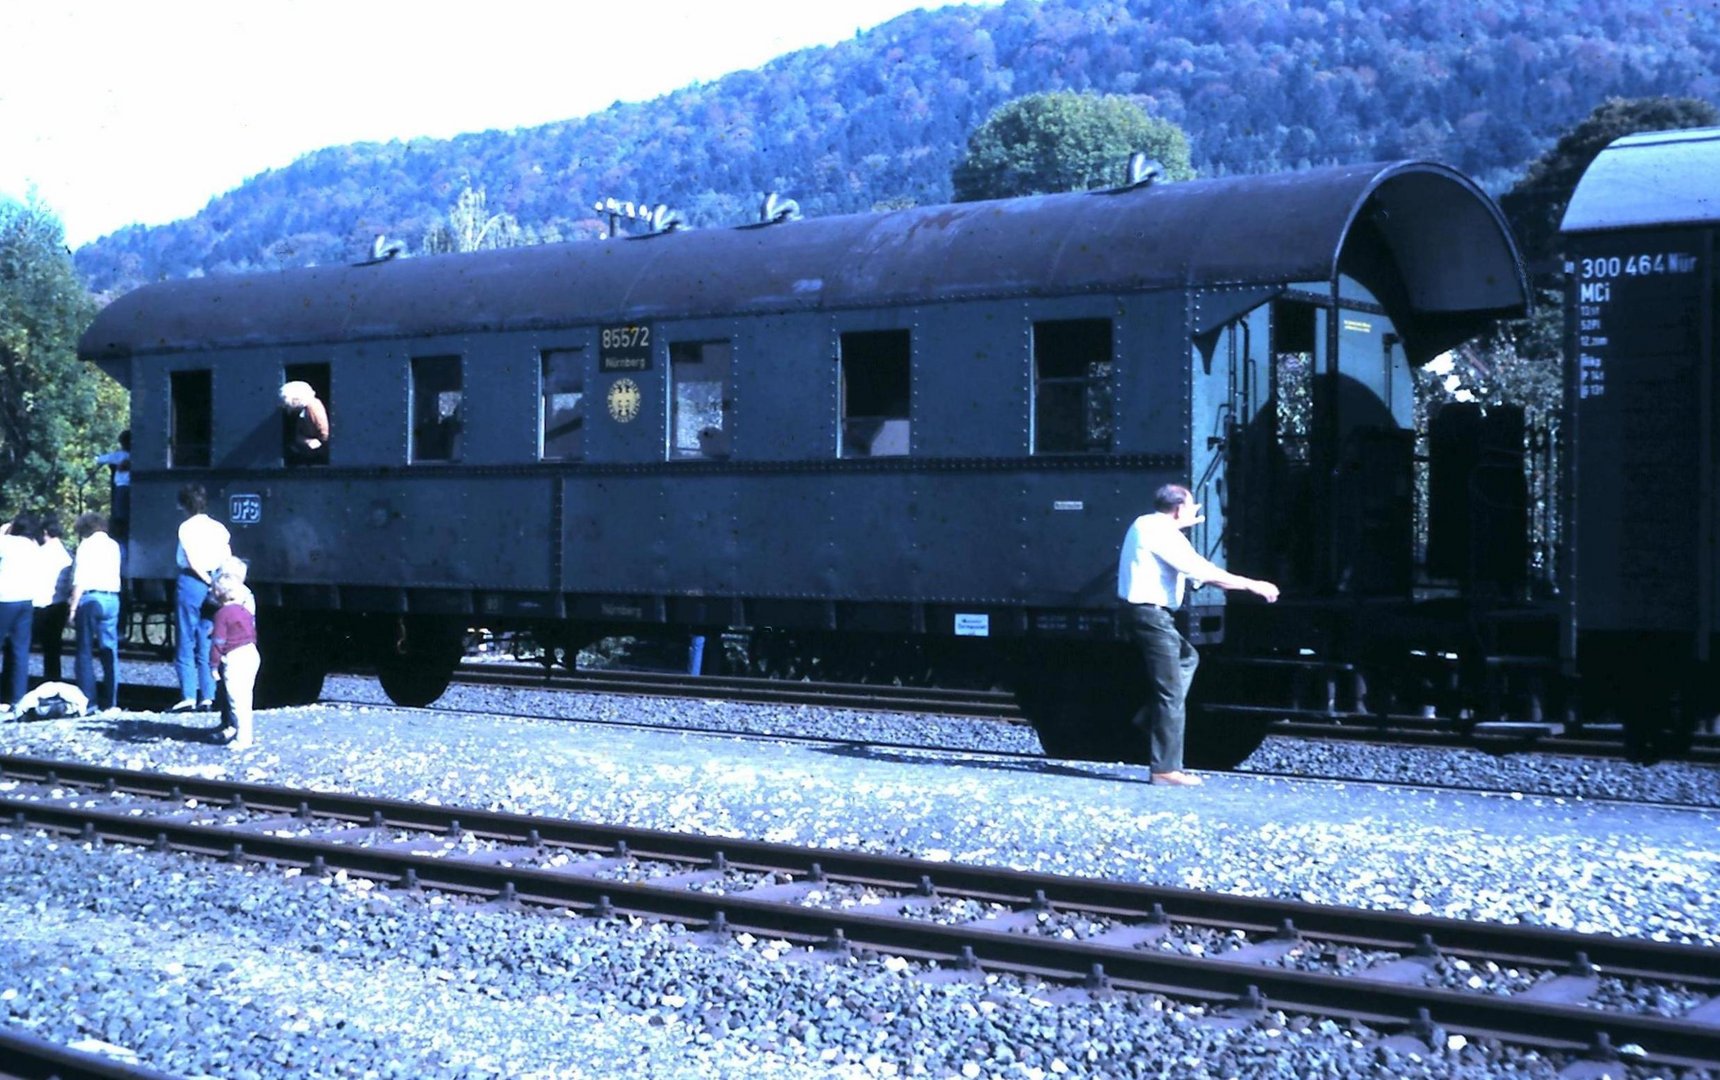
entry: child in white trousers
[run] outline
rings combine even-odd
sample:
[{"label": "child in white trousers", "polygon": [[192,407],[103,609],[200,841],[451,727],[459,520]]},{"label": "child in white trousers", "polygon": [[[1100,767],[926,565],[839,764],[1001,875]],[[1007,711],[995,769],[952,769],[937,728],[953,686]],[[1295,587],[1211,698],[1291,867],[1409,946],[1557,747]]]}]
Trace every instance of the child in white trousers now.
[{"label": "child in white trousers", "polygon": [[221,563],[213,575],[210,594],[220,605],[214,616],[210,650],[210,664],[225,687],[225,707],[222,734],[231,732],[226,744],[233,751],[246,750],[253,745],[253,692],[260,664],[260,655],[256,645],[255,600],[245,583],[247,567],[241,559],[231,557]]}]

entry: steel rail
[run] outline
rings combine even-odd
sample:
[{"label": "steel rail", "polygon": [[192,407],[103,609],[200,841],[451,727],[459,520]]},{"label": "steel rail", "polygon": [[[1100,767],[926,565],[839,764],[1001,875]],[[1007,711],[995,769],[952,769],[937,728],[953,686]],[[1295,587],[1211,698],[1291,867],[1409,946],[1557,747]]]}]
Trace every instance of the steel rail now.
[{"label": "steel rail", "polygon": [[1289,919],[1298,932],[1357,948],[1408,951],[1424,948],[1426,938],[1443,952],[1548,968],[1565,968],[1581,953],[1611,973],[1655,979],[1677,979],[1720,988],[1720,951],[1700,946],[1311,903],[910,858],[540,817],[530,815],[155,773],[0,754],[0,777],[161,798],[202,800],[214,811],[227,806],[291,816],[332,819],[376,828],[469,834],[500,845],[553,847],[606,855],[622,849],[639,859],[712,864],[720,859],[735,869],[825,877],[905,892],[921,889],[928,878],[937,890],[983,901],[1023,906],[1039,903],[1119,918],[1149,918],[1157,908],[1178,922],[1276,934]]},{"label": "steel rail", "polygon": [[[553,670],[531,664],[465,663],[456,671],[456,681],[468,684],[561,691],[729,700],[763,704],[800,704],[827,707],[943,714],[1027,724],[1013,695],[1008,692],[777,680],[765,678],[693,675],[675,672],[596,670]],[[1490,752],[1532,752],[1617,759],[1629,758],[1630,750],[1620,739],[1549,733],[1544,725],[1498,725],[1465,732],[1456,721],[1303,708],[1222,705],[1190,706],[1219,714],[1270,721],[1269,733],[1291,737],[1438,747],[1475,748]],[[1697,732],[1690,748],[1666,759],[1720,765],[1720,738]]]},{"label": "steel rail", "polygon": [[173,1075],[116,1058],[72,1049],[0,1026],[0,1078],[23,1080],[175,1080]]},{"label": "steel rail", "polygon": [[842,683],[822,683],[751,677],[690,675],[681,673],[613,670],[556,670],[522,664],[491,663],[463,663],[456,672],[456,681],[478,685],[527,686],[549,690],[716,699],[764,703],[812,704],[825,707],[949,714],[1026,723],[1012,694],[1006,692]]},{"label": "steel rail", "polygon": [[[1687,1067],[1720,1065],[1720,1027],[1649,1016],[1333,975],[1002,931],[981,923],[946,926],[896,916],[825,910],[753,897],[599,878],[571,869],[489,865],[461,858],[337,843],[66,806],[62,802],[3,798],[0,809],[18,827],[32,825],[95,840],[115,841],[238,861],[262,861],[323,871],[337,869],[394,885],[561,907],[591,914],[626,913],[781,937],[807,945],[841,943],[890,954],[948,961],[967,956],[993,969],[1063,980],[1096,979],[1117,987],[1220,1002],[1247,1001],[1256,989],[1282,1009],[1358,1019],[1377,1025],[1414,1024],[1423,1010],[1446,1029],[1565,1051],[1581,1050],[1607,1037],[1637,1044],[1657,1063]],[[1581,951],[1610,972],[1713,985],[1716,955],[1712,949],[1336,908],[850,853],[546,820],[514,815],[170,777],[3,759],[7,776],[48,781],[63,785],[101,779],[100,790],[142,794],[156,791],[228,805],[405,830],[475,835],[495,842],[565,848],[689,863],[697,867],[769,870],[912,891],[926,880],[938,891],[1023,906],[1035,903],[1127,918],[1153,918],[1153,904],[1174,920],[1268,932],[1288,917],[1313,938],[1369,947],[1399,949],[1433,931],[1438,945],[1459,954],[1491,943],[1490,958],[1562,969]]]},{"label": "steel rail", "polygon": [[[484,662],[462,664],[455,673],[456,683],[548,691],[667,697],[959,716],[1027,726],[1013,695],[1005,692],[841,683],[820,683],[734,676],[695,676],[681,673],[613,670],[554,670],[531,664]],[[1417,717],[1254,706],[1190,705],[1216,714],[1268,720],[1268,733],[1284,737],[1441,748],[1472,748],[1492,753],[1537,752],[1567,756],[1629,760],[1633,753],[1621,740],[1592,735],[1550,734],[1534,725],[1465,731],[1454,723]],[[1686,750],[1661,755],[1661,760],[1720,765],[1720,736],[1698,732]],[[125,696],[141,708],[164,707],[179,696],[171,688],[126,685]]]}]

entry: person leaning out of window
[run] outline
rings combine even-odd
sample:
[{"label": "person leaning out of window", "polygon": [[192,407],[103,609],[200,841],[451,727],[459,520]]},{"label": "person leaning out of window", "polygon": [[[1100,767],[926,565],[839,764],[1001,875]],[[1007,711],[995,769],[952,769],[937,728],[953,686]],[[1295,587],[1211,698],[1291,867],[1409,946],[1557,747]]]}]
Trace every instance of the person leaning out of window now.
[{"label": "person leaning out of window", "polygon": [[280,388],[280,405],[289,418],[292,426],[287,442],[286,458],[289,464],[323,464],[328,462],[329,419],[326,408],[308,383],[301,381],[290,381]]}]

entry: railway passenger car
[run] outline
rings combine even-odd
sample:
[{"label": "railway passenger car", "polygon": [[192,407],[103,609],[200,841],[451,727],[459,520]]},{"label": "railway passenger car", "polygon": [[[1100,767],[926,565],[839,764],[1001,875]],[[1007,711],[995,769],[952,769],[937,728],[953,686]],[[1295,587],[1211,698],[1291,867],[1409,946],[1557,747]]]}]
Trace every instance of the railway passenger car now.
[{"label": "railway passenger car", "polygon": [[1566,412],[1573,453],[1567,479],[1569,534],[1565,595],[1570,603],[1565,652],[1583,678],[1585,712],[1653,719],[1635,733],[1650,742],[1681,741],[1693,727],[1711,721],[1718,706],[1716,650],[1720,645],[1720,549],[1715,541],[1720,500],[1716,321],[1720,316],[1720,277],[1714,272],[1720,211],[1720,128],[1637,134],[1614,141],[1596,157],[1574,192],[1561,226],[1568,286]]},{"label": "railway passenger car", "polygon": [[[1115,566],[1122,533],[1165,481],[1189,485],[1207,508],[1193,541],[1212,558],[1285,587],[1272,609],[1203,589],[1190,602],[1190,632],[1231,675],[1203,679],[1224,722],[1191,725],[1191,762],[1233,762],[1260,740],[1261,706],[1309,671],[1353,674],[1360,709],[1363,665],[1476,644],[1494,626],[1523,621],[1511,595],[1476,607],[1464,553],[1433,567],[1417,543],[1413,369],[1527,305],[1522,263],[1497,207],[1465,176],[1435,163],[1395,162],[1114,189],[705,230],[154,284],[119,298],[96,318],[79,351],[130,389],[134,443],[131,587],[139,603],[163,603],[174,576],[175,490],[201,481],[253,569],[269,690],[277,701],[311,699],[338,651],[374,661],[396,701],[429,702],[445,689],[467,626],[520,627],[571,646],[625,627],[769,628],[824,642],[911,639],[956,647],[1014,684],[1049,753],[1114,759],[1145,753],[1128,726],[1142,678],[1115,612]],[[327,402],[334,432],[326,465],[291,464],[276,391],[290,379],[310,382]],[[1461,507],[1489,428],[1479,422],[1442,438],[1434,453],[1458,479],[1437,518],[1454,526],[1463,552],[1491,550]],[[1532,620],[1550,652],[1557,632],[1537,609]]]}]

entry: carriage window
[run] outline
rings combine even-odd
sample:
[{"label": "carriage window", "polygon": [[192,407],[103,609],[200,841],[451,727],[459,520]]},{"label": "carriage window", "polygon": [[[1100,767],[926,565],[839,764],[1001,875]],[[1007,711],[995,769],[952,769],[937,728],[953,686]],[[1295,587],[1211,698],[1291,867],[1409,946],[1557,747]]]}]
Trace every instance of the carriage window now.
[{"label": "carriage window", "polygon": [[544,349],[541,354],[540,399],[540,457],[544,460],[571,460],[583,457],[584,384],[584,354],[582,349]]},{"label": "carriage window", "polygon": [[1033,323],[1034,387],[1034,452],[1044,454],[1069,453],[1105,453],[1111,451],[1113,426],[1112,325],[1110,319],[1076,319]]},{"label": "carriage window", "polygon": [[841,387],[841,438],[839,457],[905,456],[910,451],[910,333],[905,330],[843,333],[840,337]]},{"label": "carriage window", "polygon": [[729,455],[726,423],[731,345],[726,341],[698,342],[672,342],[669,347],[672,387],[672,408],[670,458],[677,459],[725,458]]},{"label": "carriage window", "polygon": [[308,447],[303,440],[315,427],[302,420],[302,410],[282,409],[282,459],[287,465],[327,464],[329,451],[328,445],[332,440],[332,409],[330,363],[304,363],[283,365],[283,386],[294,383],[307,384],[321,405],[324,417],[330,420],[330,434],[320,447]]},{"label": "carriage window", "polygon": [[212,373],[206,370],[173,372],[170,376],[170,404],[169,467],[209,467],[212,459]]},{"label": "carriage window", "polygon": [[461,420],[461,358],[456,356],[413,357],[411,364],[413,423],[410,461],[454,461],[459,456]]}]

